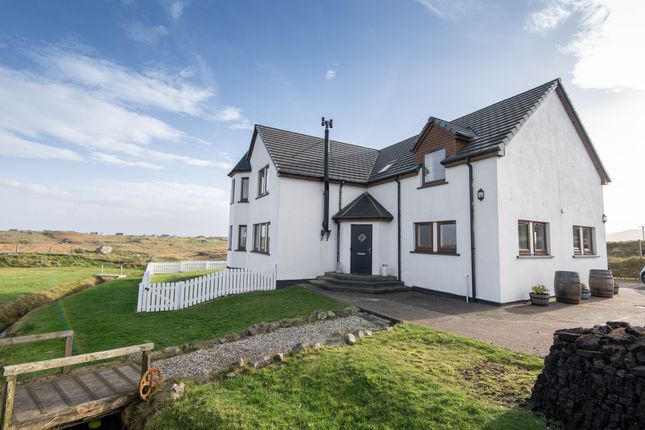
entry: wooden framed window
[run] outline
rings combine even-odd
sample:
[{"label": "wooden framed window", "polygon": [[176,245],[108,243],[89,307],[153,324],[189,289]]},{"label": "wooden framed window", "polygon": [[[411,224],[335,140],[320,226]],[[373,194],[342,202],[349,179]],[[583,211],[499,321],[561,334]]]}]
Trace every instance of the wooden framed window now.
[{"label": "wooden framed window", "polygon": [[548,223],[534,221],[518,220],[518,243],[519,255],[533,255],[544,256],[549,255],[548,248]]},{"label": "wooden framed window", "polygon": [[258,171],[258,198],[268,194],[268,165]]},{"label": "wooden framed window", "polygon": [[442,221],[437,223],[437,248],[438,252],[452,253],[456,253],[456,221]]},{"label": "wooden framed window", "polygon": [[270,223],[264,223],[254,224],[254,247],[253,251],[255,252],[269,254],[269,245],[270,241],[269,234],[269,229]]},{"label": "wooden framed window", "polygon": [[445,148],[431,152],[425,153],[423,160],[423,185],[426,185],[445,181],[445,168],[440,162],[445,159]]},{"label": "wooden framed window", "polygon": [[531,251],[530,246],[530,223],[527,221],[518,221],[518,234],[519,242],[518,240],[519,252],[520,255],[530,255]]},{"label": "wooden framed window", "polygon": [[235,179],[232,179],[231,184],[230,202],[230,204],[232,204],[234,203],[235,189]]},{"label": "wooden framed window", "polygon": [[239,202],[248,202],[249,192],[249,178],[244,176],[241,180],[240,194],[240,198]]},{"label": "wooden framed window", "polygon": [[414,224],[415,228],[415,252],[433,252],[433,222],[420,222]]},{"label": "wooden framed window", "polygon": [[573,239],[574,255],[595,255],[595,236],[593,227],[577,226],[573,226]]},{"label": "wooden framed window", "polygon": [[240,251],[246,251],[247,235],[247,226],[245,225],[240,225],[238,229],[238,245],[237,250]]},{"label": "wooden framed window", "polygon": [[228,242],[228,244],[227,249],[230,251],[232,249],[233,231],[233,227],[231,224],[229,227]]}]

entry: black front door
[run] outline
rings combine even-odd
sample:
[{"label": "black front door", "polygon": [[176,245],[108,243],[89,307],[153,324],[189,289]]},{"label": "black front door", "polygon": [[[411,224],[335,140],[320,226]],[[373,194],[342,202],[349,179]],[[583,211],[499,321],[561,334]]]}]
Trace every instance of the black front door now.
[{"label": "black front door", "polygon": [[351,273],[362,274],[372,274],[372,225],[351,225]]}]

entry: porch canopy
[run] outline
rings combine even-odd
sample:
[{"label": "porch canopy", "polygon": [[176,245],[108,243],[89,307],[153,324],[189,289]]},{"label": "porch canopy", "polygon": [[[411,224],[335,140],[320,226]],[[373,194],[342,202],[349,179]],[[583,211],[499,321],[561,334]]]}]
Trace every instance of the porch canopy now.
[{"label": "porch canopy", "polygon": [[333,221],[373,220],[386,221],[390,222],[393,218],[392,214],[379,203],[369,192],[365,192],[348,204],[332,217]]}]

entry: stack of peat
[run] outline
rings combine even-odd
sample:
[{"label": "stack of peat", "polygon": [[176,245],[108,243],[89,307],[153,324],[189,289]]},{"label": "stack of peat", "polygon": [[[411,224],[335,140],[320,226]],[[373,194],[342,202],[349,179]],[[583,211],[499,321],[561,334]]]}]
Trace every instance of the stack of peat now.
[{"label": "stack of peat", "polygon": [[531,400],[534,410],[543,413],[547,419],[560,422],[567,428],[592,429],[645,429],[645,327],[631,327],[627,322],[609,322],[605,325],[586,329],[580,328],[559,330],[554,333],[554,343],[545,361],[545,366],[534,387]]}]

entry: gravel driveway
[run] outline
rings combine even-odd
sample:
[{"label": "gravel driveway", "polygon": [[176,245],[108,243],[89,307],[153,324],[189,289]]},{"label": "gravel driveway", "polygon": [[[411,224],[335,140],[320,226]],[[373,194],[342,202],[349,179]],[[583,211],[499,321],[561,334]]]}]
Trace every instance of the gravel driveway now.
[{"label": "gravel driveway", "polygon": [[378,330],[389,326],[388,322],[372,316],[364,317],[360,314],[352,316],[327,320],[305,325],[278,329],[270,333],[257,335],[238,341],[221,344],[214,347],[155,361],[154,366],[159,368],[166,379],[181,377],[201,379],[207,378],[211,373],[225,370],[242,358],[248,362],[279,353],[286,353],[299,343],[322,343],[332,338],[341,336],[347,333],[355,333],[359,330]]}]

